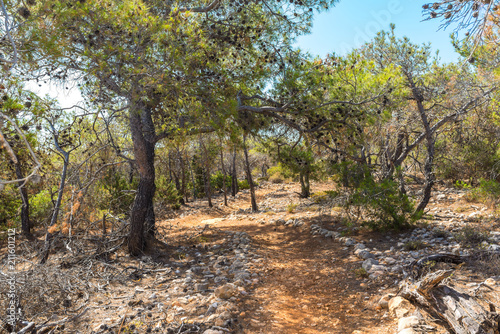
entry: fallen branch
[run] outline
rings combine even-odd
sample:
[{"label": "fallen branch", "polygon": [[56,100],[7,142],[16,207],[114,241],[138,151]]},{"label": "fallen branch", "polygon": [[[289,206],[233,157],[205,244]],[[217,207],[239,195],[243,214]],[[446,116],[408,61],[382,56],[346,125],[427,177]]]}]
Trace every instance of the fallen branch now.
[{"label": "fallen branch", "polygon": [[451,333],[462,334],[484,334],[488,333],[495,334],[500,334],[500,314],[485,310],[478,302],[476,298],[465,293],[445,285],[440,285],[442,281],[451,276],[456,270],[441,270],[428,274],[420,280],[414,283],[407,280],[403,281],[399,294],[417,306],[422,308],[433,316],[442,320]]}]

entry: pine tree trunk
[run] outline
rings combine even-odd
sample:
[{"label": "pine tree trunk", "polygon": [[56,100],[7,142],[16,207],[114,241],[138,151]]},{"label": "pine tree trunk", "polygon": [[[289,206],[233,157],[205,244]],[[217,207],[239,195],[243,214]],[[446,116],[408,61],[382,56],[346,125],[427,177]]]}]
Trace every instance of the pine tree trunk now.
[{"label": "pine tree trunk", "polygon": [[154,161],[155,155],[154,150],[155,146],[154,135],[154,128],[151,117],[151,110],[142,105],[135,105],[135,108],[131,108],[129,118],[134,150],[135,159],[139,174],[139,184],[132,208],[130,218],[130,228],[128,244],[128,249],[130,254],[136,256],[141,254],[145,246],[145,229],[149,235],[153,235],[155,230],[155,217],[154,213],[153,200],[156,188],[155,185],[155,174]]},{"label": "pine tree trunk", "polygon": [[221,165],[223,177],[223,185],[224,201],[224,205],[227,206],[228,206],[227,197],[226,176],[226,172],[224,164],[224,159],[222,147],[222,142],[221,144],[220,157],[221,161]]},{"label": "pine tree trunk", "polygon": [[248,150],[246,144],[246,135],[244,135],[244,148],[245,162],[247,178],[250,188],[251,200],[252,212],[258,212],[258,208],[256,200],[255,189],[251,173],[250,165],[249,161]]},{"label": "pine tree trunk", "polygon": [[307,172],[300,173],[300,177],[299,175],[301,186],[301,197],[304,198],[309,198],[310,196],[310,188],[309,175],[310,173],[306,171]]},{"label": "pine tree trunk", "polygon": [[424,166],[425,180],[425,184],[423,192],[423,196],[415,211],[416,214],[424,210],[428,204],[431,197],[432,188],[435,182],[435,177],[433,172],[434,150],[434,141],[432,140],[427,143],[427,156],[426,161]]},{"label": "pine tree trunk", "polygon": [[[19,188],[20,196],[22,201],[21,212],[21,225],[22,233],[26,236],[31,237],[29,214],[29,201],[26,187],[25,182],[19,182]],[[21,170],[20,163],[15,164],[16,177],[19,179],[23,179],[23,174]]]},{"label": "pine tree trunk", "polygon": [[239,190],[238,187],[237,171],[236,166],[236,147],[235,147],[233,152],[232,161],[232,168],[231,175],[232,173],[231,186],[232,196],[235,197]]}]

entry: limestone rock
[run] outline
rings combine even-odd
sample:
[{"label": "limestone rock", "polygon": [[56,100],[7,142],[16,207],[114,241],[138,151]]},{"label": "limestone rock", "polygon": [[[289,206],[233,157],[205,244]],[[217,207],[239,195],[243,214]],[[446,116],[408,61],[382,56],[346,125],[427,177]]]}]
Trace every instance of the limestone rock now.
[{"label": "limestone rock", "polygon": [[389,300],[395,296],[392,294],[387,294],[383,296],[382,296],[377,305],[383,309],[387,309],[389,308],[388,303],[389,305]]},{"label": "limestone rock", "polygon": [[228,283],[215,289],[215,296],[221,299],[228,299],[238,294],[238,290],[237,286],[231,283]]},{"label": "limestone rock", "polygon": [[398,296],[391,298],[388,303],[389,312],[394,315],[398,318],[402,318],[410,312],[411,305],[409,301],[399,296]]},{"label": "limestone rock", "polygon": [[224,334],[224,332],[222,331],[210,329],[206,330],[202,333],[205,334]]},{"label": "limestone rock", "polygon": [[410,316],[408,317],[400,318],[398,322],[398,331],[402,331],[404,329],[411,328],[419,324],[419,318],[416,316]]}]

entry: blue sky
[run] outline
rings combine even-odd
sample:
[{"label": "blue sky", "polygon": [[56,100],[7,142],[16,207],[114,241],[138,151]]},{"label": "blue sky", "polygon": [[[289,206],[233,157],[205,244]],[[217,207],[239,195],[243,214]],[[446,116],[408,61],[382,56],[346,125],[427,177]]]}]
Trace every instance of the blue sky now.
[{"label": "blue sky", "polygon": [[297,46],[304,50],[323,57],[328,53],[334,52],[340,55],[344,55],[353,48],[358,47],[367,42],[380,30],[389,30],[390,23],[394,23],[396,27],[396,34],[401,37],[406,36],[414,43],[420,44],[430,42],[433,50],[439,50],[442,62],[451,62],[456,60],[457,56],[451,45],[449,36],[453,31],[452,27],[439,30],[440,20],[422,21],[422,5],[428,1],[422,0],[342,0],[327,12],[316,15],[311,34],[303,36],[298,39]]},{"label": "blue sky", "polygon": [[[441,22],[434,20],[422,22],[422,5],[427,2],[423,0],[342,0],[327,12],[316,14],[311,34],[302,36],[298,39],[297,46],[318,56],[325,57],[327,53],[335,53],[342,55],[370,40],[380,29],[388,30],[390,23],[396,24],[396,32],[399,37],[406,36],[414,43],[425,43],[430,42],[434,51],[439,49],[442,62],[453,62],[458,58],[451,45],[449,36],[452,32],[451,28],[444,30],[438,30]],[[58,99],[63,107],[71,106],[82,99],[78,89],[74,88],[67,91],[58,88],[52,85],[44,85],[41,89],[33,84],[31,88],[43,95],[48,94]]]}]

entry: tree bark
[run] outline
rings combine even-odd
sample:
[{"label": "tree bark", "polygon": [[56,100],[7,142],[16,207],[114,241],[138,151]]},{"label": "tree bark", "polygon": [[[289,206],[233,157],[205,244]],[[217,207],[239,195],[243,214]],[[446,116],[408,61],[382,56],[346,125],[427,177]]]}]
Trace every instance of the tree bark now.
[{"label": "tree bark", "polygon": [[176,148],[179,160],[181,171],[181,196],[182,194],[181,204],[184,204],[188,202],[188,199],[186,191],[186,179],[187,179],[184,161],[182,154],[178,147]]},{"label": "tree bark", "polygon": [[204,150],[203,151],[202,154],[203,152],[204,169],[203,167],[204,185],[205,193],[208,201],[208,205],[210,208],[213,207],[212,198],[212,194],[210,180],[210,174],[209,153],[202,140],[202,138],[200,135],[200,149]]},{"label": "tree bark", "polygon": [[[57,149],[63,156],[64,161],[60,184],[58,191],[58,197],[54,209],[49,228],[55,225],[58,217],[64,191],[68,165],[69,165],[69,153],[61,149],[58,141],[57,136],[54,135],[54,139],[55,145]],[[49,254],[54,234],[49,231],[46,233],[44,245],[44,249],[41,257],[40,264],[44,264],[47,261]]]},{"label": "tree bark", "polygon": [[231,175],[232,173],[231,186],[232,196],[235,197],[239,190],[238,187],[237,171],[236,166],[236,158],[237,154],[236,147],[234,147],[232,159],[232,168]]},{"label": "tree bark", "polygon": [[425,179],[426,179],[422,198],[415,211],[415,213],[423,212],[423,211],[429,202],[430,198],[431,198],[432,188],[435,182],[435,177],[433,172],[434,150],[434,141],[428,142],[427,152],[427,156],[426,161],[424,167]]},{"label": "tree bark", "polygon": [[220,157],[221,161],[221,165],[223,177],[223,185],[224,201],[224,205],[227,206],[228,206],[227,197],[226,176],[226,172],[224,164],[224,157],[222,147],[222,142],[221,144]]},{"label": "tree bark", "polygon": [[310,196],[310,189],[309,174],[311,174],[307,171],[305,172],[301,172],[299,176],[301,187],[301,197],[304,198],[309,198]]},{"label": "tree bark", "polygon": [[128,243],[128,249],[130,254],[136,256],[142,254],[145,247],[145,231],[149,235],[154,235],[155,229],[155,219],[153,201],[156,188],[155,183],[155,170],[154,165],[155,151],[155,136],[154,127],[151,116],[151,110],[142,104],[135,104],[130,108],[129,119],[132,137],[135,159],[139,174],[139,184],[132,208],[130,218],[130,227]]},{"label": "tree bark", "polygon": [[258,212],[258,208],[256,200],[255,189],[251,173],[248,151],[246,143],[246,135],[244,135],[243,138],[244,148],[245,162],[247,178],[249,185],[250,189],[251,199],[252,212]]},{"label": "tree bark", "polygon": [[487,333],[498,334],[500,329],[500,315],[495,312],[488,312],[477,302],[476,298],[465,293],[444,285],[438,286],[441,282],[452,274],[454,270],[442,270],[429,274],[417,282],[403,282],[400,295],[430,313],[432,316],[442,320],[447,328],[451,333],[462,334],[480,334]]},{"label": "tree bark", "polygon": [[[21,181],[18,185],[19,189],[20,196],[22,201],[21,210],[21,226],[22,232],[26,237],[31,237],[30,223],[29,214],[29,201],[26,186],[26,182]],[[19,161],[15,166],[16,175],[17,179],[23,179],[23,175]]]}]

